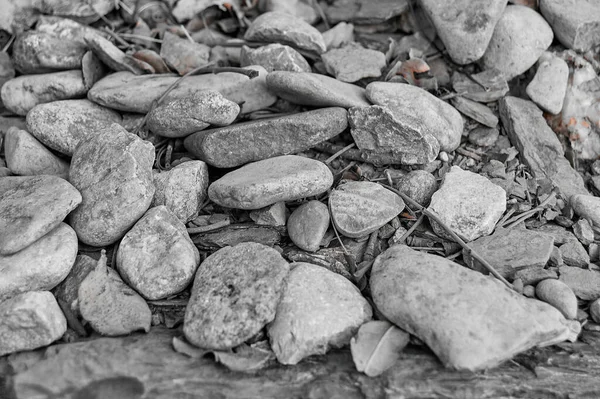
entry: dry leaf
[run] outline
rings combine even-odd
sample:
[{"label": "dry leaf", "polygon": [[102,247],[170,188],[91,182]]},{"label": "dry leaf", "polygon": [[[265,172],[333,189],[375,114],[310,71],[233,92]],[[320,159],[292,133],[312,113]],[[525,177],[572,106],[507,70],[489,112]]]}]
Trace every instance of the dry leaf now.
[{"label": "dry leaf", "polygon": [[409,342],[410,335],[389,322],[385,321],[372,321],[364,324],[360,327],[356,336],[351,339],[351,351],[354,363],[358,371],[362,372],[371,377],[377,376],[381,374],[393,365],[399,357],[400,353]]}]

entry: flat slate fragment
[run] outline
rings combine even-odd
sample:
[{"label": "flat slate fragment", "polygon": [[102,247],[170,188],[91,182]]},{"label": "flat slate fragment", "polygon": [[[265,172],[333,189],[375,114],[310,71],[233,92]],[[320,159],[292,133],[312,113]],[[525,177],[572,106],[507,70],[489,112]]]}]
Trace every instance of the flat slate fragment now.
[{"label": "flat slate fragment", "polygon": [[379,51],[365,48],[355,45],[348,45],[344,47],[330,50],[322,55],[322,60],[328,73],[334,76],[340,81],[352,83],[364,78],[377,78],[381,76],[381,71],[386,65],[386,55]]}]

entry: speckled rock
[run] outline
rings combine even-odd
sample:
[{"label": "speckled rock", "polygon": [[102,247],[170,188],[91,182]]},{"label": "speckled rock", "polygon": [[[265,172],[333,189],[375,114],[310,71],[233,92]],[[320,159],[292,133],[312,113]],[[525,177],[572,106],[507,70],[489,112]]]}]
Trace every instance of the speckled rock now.
[{"label": "speckled rock", "polygon": [[83,200],[79,207],[71,214],[70,223],[77,233],[80,241],[93,246],[104,246],[113,243],[123,236],[129,229],[146,211],[149,207],[155,191],[152,174],[152,168],[155,154],[153,145],[128,132],[119,125],[113,124],[77,147],[72,159],[69,177],[70,182],[82,192]]},{"label": "speckled rock", "polygon": [[275,320],[267,328],[271,346],[281,364],[298,364],[303,358],[316,354],[325,354],[329,349],[342,347],[348,344],[360,326],[372,318],[372,308],[354,285],[345,278],[322,267],[307,263],[293,263],[288,277],[287,284],[277,309]]},{"label": "speckled rock", "polygon": [[211,48],[204,44],[191,41],[186,38],[182,38],[175,34],[165,31],[160,50],[160,56],[171,69],[177,71],[181,76],[198,67],[208,64],[210,58]]},{"label": "speckled rock", "polygon": [[59,226],[66,216],[82,202],[82,196],[76,188],[65,180],[55,176],[42,175],[33,177],[4,177],[0,183],[0,255],[10,255],[22,250]]},{"label": "speckled rock", "polygon": [[597,3],[593,0],[542,0],[540,3],[540,10],[542,14],[552,27],[557,38],[564,46],[584,53],[600,43],[600,10]]},{"label": "speckled rock", "polygon": [[436,178],[431,173],[424,170],[414,170],[404,176],[400,177],[397,183],[397,189],[411,198],[423,206],[427,206],[429,203],[433,194],[438,190],[438,184]]},{"label": "speckled rock", "polygon": [[579,195],[573,195],[570,199],[570,204],[576,214],[583,218],[587,219],[592,222],[595,227],[600,227],[600,198],[595,196],[589,195],[577,194]]},{"label": "speckled rock", "polygon": [[280,201],[290,201],[320,194],[330,188],[333,182],[333,175],[327,166],[320,161],[293,155],[285,155],[251,163],[229,173],[210,185],[208,191],[209,198],[214,202],[222,206],[240,209],[259,209]]},{"label": "speckled rock", "polygon": [[345,82],[352,83],[364,78],[377,78],[381,76],[381,71],[386,65],[386,59],[385,54],[379,51],[370,49],[363,48],[362,46],[353,44],[342,48],[334,49],[328,51],[322,55],[322,60],[328,73],[334,76],[340,81]]},{"label": "speckled rock", "polygon": [[53,72],[61,70],[69,70],[81,68],[81,61],[87,49],[84,43],[80,41],[70,40],[60,36],[35,30],[31,30],[18,34],[13,45],[13,58],[16,69],[23,75]]},{"label": "speckled rock", "polygon": [[188,341],[201,348],[223,350],[238,346],[259,332],[264,326],[275,318],[275,312],[285,286],[285,280],[289,270],[289,265],[275,249],[257,243],[242,243],[232,247],[222,248],[205,259],[199,267],[195,277],[190,299],[186,308],[183,331]]},{"label": "speckled rock", "polygon": [[261,209],[254,210],[249,213],[250,218],[258,225],[269,226],[285,226],[289,213],[286,207],[285,202],[278,202],[276,203]]},{"label": "speckled rock", "polygon": [[468,137],[469,142],[475,145],[483,147],[489,147],[494,145],[498,139],[499,135],[499,130],[496,128],[492,128],[481,126],[470,131]]},{"label": "speckled rock", "polygon": [[539,299],[555,307],[568,319],[575,319],[577,315],[577,310],[578,306],[576,297],[572,290],[563,282],[555,279],[546,279],[537,284],[535,293]]},{"label": "speckled rock", "polygon": [[290,238],[295,245],[306,251],[313,252],[319,249],[321,241],[325,235],[329,227],[330,221],[328,206],[317,200],[311,200],[295,209],[290,216],[287,223],[287,230]]},{"label": "speckled rock", "polygon": [[47,291],[31,291],[19,295],[0,303],[0,356],[15,352],[35,349],[46,346],[61,338],[67,329],[67,322],[53,295]]},{"label": "speckled rock", "polygon": [[120,243],[117,254],[117,268],[123,280],[145,298],[151,300],[163,299],[180,292],[190,284],[200,260],[199,252],[191,240],[183,223],[163,205],[149,209],[125,235]]},{"label": "speckled rock", "polygon": [[75,260],[74,264],[66,278],[55,288],[54,293],[57,301],[63,301],[70,309],[76,317],[80,317],[78,290],[82,282],[90,272],[94,270],[97,264],[97,260],[87,255],[78,255]]},{"label": "speckled rock", "polygon": [[565,264],[569,266],[584,268],[588,268],[590,261],[589,255],[586,250],[581,243],[577,240],[573,240],[564,244],[560,247],[562,258]]},{"label": "speckled rock", "polygon": [[275,43],[253,49],[247,46],[242,47],[240,58],[240,66],[261,65],[267,72],[278,71],[303,72],[311,72],[311,67],[303,56],[291,47]]},{"label": "speckled rock", "polygon": [[577,297],[583,300],[592,301],[600,298],[600,273],[596,270],[588,270],[577,267],[567,266],[559,267],[559,280],[561,281],[571,288]]},{"label": "speckled rock", "polygon": [[569,68],[566,62],[557,56],[549,55],[546,60],[540,63],[533,79],[528,85],[526,89],[527,95],[543,110],[552,114],[557,114],[561,112],[567,88],[569,73]]}]

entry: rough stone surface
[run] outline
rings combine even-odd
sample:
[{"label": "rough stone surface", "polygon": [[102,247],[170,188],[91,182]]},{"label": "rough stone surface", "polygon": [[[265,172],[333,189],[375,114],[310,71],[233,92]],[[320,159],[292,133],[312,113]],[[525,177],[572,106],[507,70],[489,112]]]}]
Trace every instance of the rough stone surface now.
[{"label": "rough stone surface", "polygon": [[395,245],[375,259],[370,279],[371,291],[375,305],[384,316],[399,327],[423,340],[446,367],[471,370],[491,368],[518,353],[535,346],[556,343],[572,337],[566,320],[558,310],[545,303],[527,298],[509,289],[496,279],[465,268],[441,257],[416,251],[402,245]]},{"label": "rough stone surface", "polygon": [[588,268],[590,261],[589,255],[586,250],[581,243],[577,240],[572,240],[562,245],[560,248],[563,260],[566,265],[569,266],[584,268]]},{"label": "rough stone surface", "polygon": [[113,243],[123,236],[129,229],[146,211],[149,207],[155,191],[152,174],[152,168],[155,153],[153,145],[128,132],[119,125],[114,124],[78,146],[72,158],[69,181],[82,192],[83,200],[79,207],[71,214],[70,223],[77,233],[80,241],[93,246],[104,246]]},{"label": "rough stone surface", "polygon": [[199,253],[190,238],[183,223],[163,205],[149,209],[143,217],[128,231],[121,241],[117,253],[117,268],[123,280],[145,298],[151,300],[162,299],[180,292],[190,284],[200,261]]},{"label": "rough stone surface", "polygon": [[533,66],[541,55],[551,44],[554,36],[551,28],[541,15],[530,8],[518,5],[509,5],[505,9],[503,14],[497,23],[493,34],[486,51],[482,58],[482,64],[485,69],[496,68],[502,72],[505,78],[509,80],[521,74]]},{"label": "rough stone surface", "polygon": [[324,107],[337,106],[346,108],[370,106],[370,102],[366,98],[364,89],[358,86],[340,81],[331,77],[314,73],[297,73],[282,71],[275,71],[268,74],[266,80],[269,89],[280,97],[288,101],[298,104],[316,107]]},{"label": "rough stone surface", "polygon": [[47,291],[32,291],[23,293],[0,303],[0,356],[15,352],[36,349],[48,345],[62,337],[67,328],[67,322],[53,295]]},{"label": "rough stone surface", "polygon": [[67,155],[72,156],[79,143],[90,139],[94,136],[100,134],[102,130],[109,127],[114,123],[121,123],[121,117],[118,113],[112,110],[98,105],[85,99],[71,100],[55,101],[51,103],[36,105],[27,115],[27,126],[32,135],[48,147]]},{"label": "rough stone surface", "polygon": [[599,227],[600,225],[600,198],[595,196],[582,194],[578,194],[570,198],[570,204],[573,209],[577,215],[590,221],[591,221],[594,226]]},{"label": "rough stone surface", "polygon": [[497,101],[501,98],[510,90],[506,79],[498,69],[490,68],[479,73],[468,76],[457,71],[453,73],[451,79],[454,90],[462,96],[471,100],[486,103]]},{"label": "rough stone surface", "polygon": [[258,225],[269,226],[285,226],[289,213],[286,207],[285,202],[278,202],[274,204],[261,209],[251,211],[249,214],[250,218]]},{"label": "rough stone surface", "polygon": [[563,315],[566,319],[576,319],[578,306],[576,297],[572,290],[563,282],[555,279],[546,279],[537,284],[535,292],[536,296],[541,300],[557,308]]},{"label": "rough stone surface", "polygon": [[13,58],[16,69],[23,75],[45,73],[61,70],[70,70],[80,68],[83,56],[87,50],[85,44],[80,41],[71,40],[44,32],[34,30],[18,34],[13,45]]},{"label": "rough stone surface", "polygon": [[455,0],[448,2],[441,2],[434,0],[420,0],[421,6],[434,25],[450,56],[454,62],[462,65],[471,63],[481,58],[485,52],[491,39],[494,29],[506,6],[508,0],[487,0],[478,3],[476,7],[468,0]]},{"label": "rough stone surface", "polygon": [[582,177],[571,167],[568,161],[564,156],[563,148],[556,135],[548,125],[541,112],[532,102],[514,97],[507,96],[499,102],[500,108],[500,114],[503,125],[507,131],[511,142],[518,149],[522,162],[528,166],[536,179],[548,178],[556,185],[563,195],[568,199],[575,194],[589,194],[585,188]]},{"label": "rough stone surface", "polygon": [[600,272],[593,270],[588,270],[577,267],[567,266],[559,267],[559,280],[561,281],[571,288],[577,297],[583,300],[592,301],[600,298]]},{"label": "rough stone surface", "polygon": [[183,331],[188,341],[201,348],[225,350],[239,345],[259,332],[264,326],[275,318],[275,312],[284,290],[286,277],[289,271],[289,265],[276,250],[257,243],[243,243],[235,246],[222,248],[205,259],[199,267],[195,277],[190,299],[186,308]]},{"label": "rough stone surface", "polygon": [[[506,192],[501,188],[484,177],[468,171],[463,170],[457,166],[453,166],[445,176],[439,190],[433,194],[428,210],[436,213],[446,225],[466,241],[471,241],[483,236],[489,235],[506,209]],[[439,225],[434,221],[430,219],[434,232],[440,236],[450,238],[449,234]]]},{"label": "rough stone surface", "polygon": [[555,270],[536,268],[525,268],[517,271],[514,276],[515,280],[520,278],[524,286],[531,285],[535,285],[543,280],[550,279],[558,279],[558,275]]},{"label": "rough stone surface", "polygon": [[85,34],[84,39],[87,45],[97,58],[104,64],[114,71],[127,71],[139,75],[146,72],[142,66],[141,62],[135,58],[125,53],[109,40],[99,35],[93,34]]},{"label": "rough stone surface", "polygon": [[166,31],[164,35],[160,50],[160,55],[167,65],[181,75],[183,75],[198,67],[208,64],[211,52],[211,48],[204,44],[191,41],[186,38],[181,38],[177,35]]},{"label": "rough stone surface", "polygon": [[275,43],[253,49],[247,46],[242,47],[240,58],[240,66],[261,65],[267,72],[278,71],[303,72],[311,72],[311,67],[303,56],[291,47]]},{"label": "rough stone surface", "polygon": [[211,129],[197,132],[188,137],[184,142],[185,147],[198,158],[213,166],[221,168],[235,167],[251,162],[258,161],[276,156],[304,151],[319,143],[334,137],[344,131],[348,125],[347,111],[342,108],[336,107],[321,109],[273,118],[239,123],[228,127]]},{"label": "rough stone surface", "polygon": [[409,2],[405,0],[380,0],[376,2],[368,0],[339,0],[325,4],[323,8],[328,21],[333,24],[340,22],[352,22],[356,24],[371,25],[383,24],[389,19],[402,14],[409,9]]},{"label": "rough stone surface", "polygon": [[478,146],[485,147],[489,147],[494,145],[498,139],[499,135],[499,131],[497,128],[481,127],[477,127],[469,132],[468,138],[469,142]]},{"label": "rough stone surface", "polygon": [[76,208],[82,201],[82,196],[79,191],[65,180],[55,176],[42,175],[33,177],[6,177],[2,179],[5,186],[0,185],[0,255],[4,256],[13,254],[25,248],[56,228],[72,210]]},{"label": "rough stone surface", "polygon": [[594,231],[590,223],[585,219],[579,219],[572,227],[573,233],[577,238],[582,245],[589,246],[594,241],[595,237]]},{"label": "rough stone surface", "polygon": [[355,182],[351,181],[340,185],[330,193],[329,206],[331,210],[332,220],[338,230],[342,235],[353,238],[365,236],[377,230],[396,216],[404,209],[405,205],[403,201],[399,196],[380,185],[372,182]]},{"label": "rough stone surface", "polygon": [[434,136],[439,143],[441,151],[452,152],[459,146],[463,130],[463,120],[459,112],[450,105],[439,99],[421,88],[407,84],[378,82],[373,82],[367,86],[366,91],[367,98],[376,105],[386,106],[399,121],[412,125],[423,134],[428,133]]},{"label": "rough stone surface", "polygon": [[555,245],[561,245],[566,243],[570,241],[577,240],[574,234],[563,227],[552,223],[548,223],[532,230],[546,234],[547,234],[553,237]]},{"label": "rough stone surface", "polygon": [[526,88],[527,95],[543,110],[552,114],[558,114],[562,109],[567,87],[569,75],[569,69],[567,63],[560,58],[551,55],[548,60],[541,62],[533,79]]},{"label": "rough stone surface", "polygon": [[340,81],[352,83],[364,78],[377,78],[381,76],[381,71],[386,65],[386,59],[385,54],[379,51],[370,49],[366,49],[359,45],[349,45],[344,47],[330,50],[322,55],[322,60],[328,73],[334,76]]},{"label": "rough stone surface", "polygon": [[23,75],[10,80],[3,85],[0,91],[2,102],[6,108],[18,115],[24,116],[34,107],[39,104],[55,101],[82,97],[86,95],[87,90],[84,84],[81,70],[73,70],[46,74],[30,75]]},{"label": "rough stone surface", "polygon": [[73,229],[64,223],[60,223],[56,228],[29,246],[14,254],[6,256],[0,256],[0,296],[0,302],[9,298],[28,291],[43,291],[50,290],[59,284],[69,273],[75,261],[78,247],[77,237]]},{"label": "rough stone surface", "polygon": [[86,255],[78,255],[67,277],[55,288],[54,293],[57,301],[63,301],[71,310],[76,317],[80,317],[78,289],[82,282],[92,270],[94,270],[98,261]]},{"label": "rough stone surface", "polygon": [[294,263],[276,313],[275,320],[266,327],[272,348],[281,364],[296,364],[307,356],[326,353],[329,349],[346,346],[362,324],[370,320],[372,316],[372,308],[352,283],[343,277],[322,267],[307,263]]},{"label": "rough stone surface", "polygon": [[257,65],[244,67],[258,72],[258,76],[252,79],[243,81],[239,84],[226,87],[220,90],[224,97],[229,100],[240,105],[241,113],[245,114],[264,109],[269,107],[277,101],[277,96],[269,91],[266,82],[267,71],[261,66]]},{"label": "rough stone surface", "polygon": [[311,200],[295,209],[290,216],[287,223],[287,230],[290,238],[294,244],[305,251],[314,252],[318,250],[321,242],[326,233],[330,223],[330,217],[327,205],[317,200]]},{"label": "rough stone surface", "polygon": [[567,47],[579,51],[584,52],[589,50],[600,43],[600,10],[597,3],[593,0],[542,0],[540,3],[540,9],[542,14],[552,27],[556,36],[561,43]]},{"label": "rough stone surface", "polygon": [[208,167],[203,161],[189,161],[180,164],[169,170],[153,174],[154,180],[155,191],[151,206],[164,205],[180,220],[184,223],[194,219],[198,214],[202,205],[206,199],[209,182]]},{"label": "rough stone surface", "polygon": [[492,110],[486,106],[475,101],[459,96],[452,98],[451,102],[454,107],[463,114],[485,126],[492,128],[496,127],[498,123],[498,118]]},{"label": "rough stone surface", "polygon": [[424,170],[414,170],[399,178],[396,187],[398,190],[407,195],[412,199],[424,206],[428,205],[432,196],[438,189],[438,184],[434,175]]},{"label": "rough stone surface", "polygon": [[318,54],[325,52],[326,48],[325,43],[321,34],[318,30],[302,20],[286,13],[276,12],[267,12],[257,17],[248,28],[243,38],[248,41],[273,42],[288,45],[298,49],[315,52]]},{"label": "rough stone surface", "polygon": [[323,162],[294,155],[285,155],[251,163],[227,174],[209,186],[208,195],[212,201],[222,206],[240,209],[259,209],[280,201],[290,201],[320,194],[330,188],[333,182],[333,174]]}]

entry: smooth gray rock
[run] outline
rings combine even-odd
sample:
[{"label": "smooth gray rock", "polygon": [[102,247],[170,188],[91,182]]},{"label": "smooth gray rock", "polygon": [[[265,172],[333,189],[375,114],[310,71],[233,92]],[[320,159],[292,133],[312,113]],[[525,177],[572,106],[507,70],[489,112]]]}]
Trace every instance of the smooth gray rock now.
[{"label": "smooth gray rock", "polygon": [[289,271],[289,265],[275,249],[256,243],[242,243],[232,247],[222,248],[205,259],[199,267],[195,277],[189,302],[186,308],[183,331],[188,341],[197,346],[208,349],[225,350],[238,346],[258,333],[264,326],[275,318],[275,313],[285,287],[285,281]]},{"label": "smooth gray rock", "polygon": [[494,29],[506,6],[508,0],[487,0],[478,2],[476,7],[468,0],[454,0],[447,2],[441,2],[434,0],[420,0],[419,3],[425,13],[430,19],[453,61],[460,65],[469,64],[481,58],[485,52],[491,39]]},{"label": "smooth gray rock", "polygon": [[536,179],[548,178],[558,187],[560,191],[567,199],[576,194],[589,194],[585,188],[582,177],[572,168],[565,157],[562,145],[544,118],[540,109],[529,101],[514,97],[508,96],[499,101],[501,119],[512,144],[518,149],[523,163],[528,166]]},{"label": "smooth gray rock", "polygon": [[113,110],[98,105],[85,99],[66,100],[37,105],[28,113],[26,119],[29,132],[41,142],[48,147],[67,155],[72,156],[80,142],[89,140],[100,133],[104,129],[109,128],[112,124],[121,122],[121,116]]},{"label": "smooth gray rock", "polygon": [[191,41],[186,38],[182,38],[175,34],[166,31],[163,37],[163,41],[160,48],[160,56],[171,69],[177,71],[181,76],[198,67],[208,64],[210,58],[211,48],[204,44]]},{"label": "smooth gray rock", "polygon": [[469,132],[468,139],[472,144],[483,147],[488,147],[493,146],[496,142],[499,136],[499,130],[496,128],[482,127],[477,127]]},{"label": "smooth gray rock", "polygon": [[379,51],[365,48],[359,45],[352,44],[344,47],[330,50],[320,56],[328,73],[334,76],[340,81],[345,82],[352,83],[364,78],[377,78],[381,76],[381,71],[386,65],[386,58],[385,54]]},{"label": "smooth gray rock", "polygon": [[48,291],[29,291],[21,294],[0,303],[0,357],[15,352],[36,349],[48,345],[62,337],[67,329],[67,322],[53,295]]},{"label": "smooth gray rock", "polygon": [[331,77],[314,73],[298,73],[282,71],[275,71],[268,74],[266,80],[269,89],[278,96],[288,101],[298,104],[316,107],[324,107],[337,106],[346,108],[370,106],[370,102],[366,98],[364,89],[358,86],[340,81]]},{"label": "smooth gray rock", "polygon": [[355,286],[345,278],[322,267],[307,263],[293,263],[274,320],[267,327],[270,342],[279,362],[283,364],[297,364],[305,357],[316,354],[324,354],[331,348],[337,348],[347,345],[360,326],[372,318],[372,310],[370,305]]},{"label": "smooth gray rock", "polygon": [[155,153],[153,145],[128,132],[119,125],[114,124],[78,146],[72,158],[69,176],[69,181],[80,190],[84,199],[80,205],[70,216],[71,225],[77,233],[80,241],[93,246],[105,246],[115,242],[125,234],[129,229],[146,211],[149,207],[155,191],[152,174]]},{"label": "smooth gray rock", "polygon": [[498,122],[498,118],[492,110],[485,105],[479,103],[469,99],[458,96],[450,100],[452,104],[458,111],[472,119],[488,127],[493,128],[497,126]]},{"label": "smooth gray rock", "polygon": [[252,79],[243,81],[239,84],[226,87],[220,90],[225,98],[240,105],[241,113],[245,114],[264,109],[269,107],[277,101],[277,96],[269,91],[266,82],[267,71],[261,65],[252,65],[244,68],[247,69],[258,71],[258,76]]},{"label": "smooth gray rock", "polygon": [[481,60],[485,69],[495,68],[501,71],[506,79],[509,80],[523,73],[533,66],[541,55],[552,43],[554,36],[551,28],[541,15],[528,7],[517,5],[508,5],[497,23],[493,34],[486,51]]},{"label": "smooth gray rock", "polygon": [[553,306],[561,312],[566,319],[576,319],[578,306],[576,297],[572,290],[563,282],[555,279],[546,279],[537,284],[535,292],[537,298]]},{"label": "smooth gray rock", "polygon": [[14,254],[32,244],[60,225],[66,216],[82,202],[82,195],[75,187],[65,180],[56,176],[43,175],[32,177],[6,177],[0,180],[0,255],[4,256]]},{"label": "smooth gray rock", "polygon": [[82,281],[86,278],[89,273],[94,270],[97,264],[97,260],[87,255],[78,255],[69,273],[66,277],[55,289],[53,293],[58,301],[63,301],[70,309],[76,317],[80,317],[79,300],[78,291]]},{"label": "smooth gray rock", "polygon": [[540,10],[542,14],[552,27],[556,36],[561,43],[567,47],[581,52],[585,52],[600,44],[600,9],[597,2],[593,0],[540,0]]},{"label": "smooth gray rock", "polygon": [[588,253],[581,243],[577,240],[572,240],[562,245],[560,249],[564,263],[568,266],[578,267],[583,268],[588,268],[590,262],[590,258]]},{"label": "smooth gray rock", "polygon": [[571,288],[577,297],[586,301],[592,301],[600,298],[600,273],[596,270],[588,270],[577,267],[567,266],[559,267],[559,280],[561,281]]},{"label": "smooth gray rock", "polygon": [[305,251],[314,252],[318,250],[322,240],[326,233],[330,223],[330,217],[328,207],[320,201],[312,200],[295,209],[288,219],[287,224],[288,235],[294,244]]},{"label": "smooth gray rock", "polygon": [[429,203],[433,194],[438,190],[438,184],[436,178],[431,173],[424,170],[414,170],[399,178],[396,188],[423,206],[427,206]]},{"label": "smooth gray rock", "polygon": [[331,187],[333,180],[333,175],[327,166],[320,161],[293,155],[285,155],[251,163],[229,173],[210,185],[208,191],[209,198],[214,202],[222,206],[240,209],[259,209],[280,201],[290,201],[321,194]]},{"label": "smooth gray rock", "polygon": [[247,46],[242,47],[240,58],[240,66],[261,65],[267,72],[278,71],[301,72],[311,72],[311,67],[303,56],[291,47],[276,43],[275,43],[253,49]]},{"label": "smooth gray rock", "polygon": [[555,270],[539,268],[529,268],[523,269],[517,271],[514,275],[515,280],[520,278],[524,286],[531,285],[535,285],[543,280],[550,279],[558,279],[558,275]]},{"label": "smooth gray rock", "polygon": [[409,9],[409,2],[406,0],[380,0],[376,2],[369,0],[336,0],[322,6],[328,20],[331,24],[335,24],[339,22],[352,22],[356,24],[369,25],[374,25],[383,24],[388,20],[404,13]]},{"label": "smooth gray rock", "polygon": [[258,8],[264,8],[264,12],[273,11],[277,11],[287,13],[303,20],[312,25],[319,21],[318,11],[309,3],[302,0],[268,0]]},{"label": "smooth gray rock", "polygon": [[124,52],[109,40],[99,35],[87,33],[84,37],[86,44],[98,59],[104,64],[114,71],[127,71],[139,75],[154,71],[154,69],[150,66],[145,66],[143,62],[129,55]]},{"label": "smooth gray rock", "polygon": [[322,35],[326,44],[327,49],[330,50],[334,48],[339,48],[351,43],[354,42],[354,26],[352,23],[340,22],[334,26],[326,31],[322,32]]},{"label": "smooth gray rock", "polygon": [[55,72],[61,70],[66,70],[79,69],[81,66],[81,61],[87,49],[85,43],[56,35],[34,30],[23,32],[17,36],[13,45],[13,60],[16,68],[22,75]]},{"label": "smooth gray rock", "polygon": [[251,162],[258,161],[277,156],[296,153],[306,150],[317,144],[336,136],[345,130],[348,125],[347,111],[343,108],[333,107],[278,117],[238,123],[228,127],[218,128],[196,132],[185,139],[184,144],[187,150],[194,154],[198,158],[215,167],[224,168],[236,167]]},{"label": "smooth gray rock", "polygon": [[88,24],[96,21],[110,12],[116,7],[115,3],[110,0],[96,0],[93,4],[85,3],[68,3],[58,0],[44,0],[43,2],[35,3],[35,8],[43,12],[44,14],[54,16],[60,16],[73,19],[82,23],[83,24]]},{"label": "smooth gray rock", "polygon": [[567,88],[569,73],[569,68],[566,62],[560,58],[550,55],[548,60],[541,62],[533,79],[528,85],[526,89],[527,95],[543,110],[552,114],[557,114],[561,112]]},{"label": "smooth gray rock", "polygon": [[573,195],[570,199],[570,204],[573,209],[577,215],[590,221],[591,221],[594,226],[599,227],[600,225],[600,198],[595,196],[583,194]]}]

